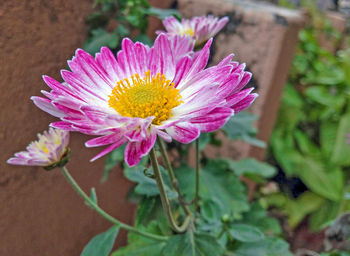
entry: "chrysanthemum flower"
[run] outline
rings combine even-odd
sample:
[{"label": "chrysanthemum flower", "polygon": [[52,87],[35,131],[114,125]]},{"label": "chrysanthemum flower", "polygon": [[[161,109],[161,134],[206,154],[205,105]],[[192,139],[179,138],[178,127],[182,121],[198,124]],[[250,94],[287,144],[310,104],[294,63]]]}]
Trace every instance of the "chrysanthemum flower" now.
[{"label": "chrysanthemum flower", "polygon": [[177,59],[174,55],[177,51],[175,45],[163,33],[157,37],[152,49],[139,42],[134,43],[128,39],[122,40],[122,48],[115,57],[109,49],[104,46],[95,58],[79,48],[72,60],[68,62],[71,71],[62,70],[61,74],[65,82],[62,84],[47,76],[42,77],[51,89],[51,92],[41,91],[48,99],[37,97],[31,97],[35,104],[41,109],[61,119],[50,126],[66,130],[81,132],[87,134],[101,136],[85,142],[87,147],[110,145],[90,161],[92,161],[127,143],[125,150],[125,161],[130,166],[136,165],[142,157],[149,153],[155,142],[157,135],[168,142],[174,139],[182,143],[189,143],[198,138],[201,132],[210,132],[219,129],[233,114],[249,106],[257,95],[251,93],[252,88],[241,90],[249,81],[251,74],[244,71],[244,64],[240,64],[231,61],[233,55],[228,56],[216,66],[205,69],[208,60],[211,41],[210,39],[194,59],[189,54]]},{"label": "chrysanthemum flower", "polygon": [[[194,17],[190,19],[182,19],[180,23],[176,18],[172,16],[167,18],[163,20],[163,24],[168,34],[171,35],[189,36],[193,38],[197,46],[203,44],[208,40],[213,37],[226,25],[228,21],[228,17],[224,17],[220,19],[211,15],[207,15],[209,16]],[[164,31],[157,31],[157,33],[164,33]]]},{"label": "chrysanthemum flower", "polygon": [[46,167],[53,166],[61,162],[65,158],[68,151],[69,136],[69,132],[62,130],[50,128],[48,132],[46,131],[42,134],[38,134],[38,140],[32,142],[27,146],[26,151],[15,153],[15,157],[8,159],[7,163],[15,165],[41,166]]}]

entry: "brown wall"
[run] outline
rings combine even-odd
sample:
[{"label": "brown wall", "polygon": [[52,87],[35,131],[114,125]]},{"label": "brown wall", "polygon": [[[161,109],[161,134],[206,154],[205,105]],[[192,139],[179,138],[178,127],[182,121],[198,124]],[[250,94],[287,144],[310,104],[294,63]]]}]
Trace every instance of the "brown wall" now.
[{"label": "brown wall", "polygon": [[[29,256],[62,256],[79,255],[84,245],[95,235],[106,230],[110,225],[86,206],[63,178],[58,169],[47,173],[42,168],[11,166],[4,163],[12,154],[25,148],[28,143],[36,138],[36,133],[45,130],[53,118],[36,107],[29,99],[31,95],[40,95],[40,89],[48,89],[40,77],[44,74],[52,76],[60,81],[59,70],[66,67],[66,60],[72,57],[76,48],[83,45],[85,34],[84,17],[91,11],[92,1],[86,0],[65,1],[59,0],[13,0],[9,1],[0,1],[0,90],[0,206],[0,256],[22,255]],[[72,159],[68,166],[73,175],[87,192],[91,187],[96,187],[100,205],[113,215],[127,222],[131,223],[133,206],[124,199],[130,185],[123,177],[121,170],[116,170],[105,185],[100,184],[104,160],[99,160],[92,164],[88,160],[99,150],[86,149],[82,144],[89,138],[80,134],[71,134]],[[118,244],[123,243],[123,239],[118,239]]]}]

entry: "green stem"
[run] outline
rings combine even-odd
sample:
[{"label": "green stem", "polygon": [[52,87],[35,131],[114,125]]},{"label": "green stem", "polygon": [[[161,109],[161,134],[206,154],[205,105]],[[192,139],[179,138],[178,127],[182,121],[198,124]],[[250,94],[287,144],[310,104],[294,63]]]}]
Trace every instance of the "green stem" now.
[{"label": "green stem", "polygon": [[158,138],[158,143],[160,150],[161,153],[166,165],[168,173],[169,174],[172,186],[178,194],[178,196],[179,202],[184,211],[186,215],[191,215],[191,211],[190,210],[186,204],[185,200],[183,196],[180,191],[178,184],[178,181],[175,175],[168,157],[163,141]]},{"label": "green stem", "polygon": [[199,140],[198,138],[195,142],[196,160],[196,176],[195,193],[195,197],[194,202],[196,212],[199,208],[199,180],[200,176],[199,163]]},{"label": "green stem", "polygon": [[191,215],[187,215],[182,225],[180,226],[177,225],[176,222],[173,217],[170,203],[166,193],[162,176],[159,167],[156,155],[154,148],[152,148],[150,153],[150,157],[154,173],[155,178],[160,192],[160,196],[162,205],[166,216],[171,228],[177,233],[181,233],[185,232],[188,228],[192,218]]},{"label": "green stem", "polygon": [[70,174],[66,167],[62,167],[61,170],[63,175],[76,191],[86,202],[89,206],[90,206],[98,213],[103,217],[112,223],[126,230],[133,232],[142,236],[156,240],[163,241],[165,241],[169,238],[165,237],[156,235],[146,232],[139,230],[116,219],[107,213],[96,204],[80,187],[74,179]]}]

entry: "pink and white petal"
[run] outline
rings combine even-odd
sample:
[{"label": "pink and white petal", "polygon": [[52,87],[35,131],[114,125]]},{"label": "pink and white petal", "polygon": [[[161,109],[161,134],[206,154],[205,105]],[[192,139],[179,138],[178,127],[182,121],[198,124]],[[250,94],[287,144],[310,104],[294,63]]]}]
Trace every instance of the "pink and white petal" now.
[{"label": "pink and white petal", "polygon": [[[207,64],[210,52],[210,48],[212,41],[212,39],[210,39],[204,46],[202,50],[199,52],[198,56],[194,61],[191,66],[191,67],[187,73],[187,75],[183,78],[184,82],[185,82],[190,79],[205,68]],[[179,89],[181,89],[182,84],[181,81],[178,86]]]},{"label": "pink and white petal", "polygon": [[175,87],[176,89],[180,81],[184,80],[184,76],[185,78],[192,64],[192,58],[188,56],[185,56],[179,60],[176,64],[176,71],[175,76],[173,80],[174,85],[175,83]]},{"label": "pink and white petal", "polygon": [[230,64],[232,59],[235,55],[233,54],[234,53],[230,54],[219,62],[217,66],[224,66]]},{"label": "pink and white petal", "polygon": [[258,94],[254,93],[253,93],[249,95],[241,101],[230,107],[233,109],[234,109],[235,113],[237,113],[249,107],[258,96]]},{"label": "pink and white petal", "polygon": [[31,99],[37,107],[46,112],[56,117],[61,118],[65,115],[62,111],[59,110],[54,106],[50,100],[41,97],[33,96],[29,99]]},{"label": "pink and white petal", "polygon": [[173,16],[169,17],[163,20],[163,24],[167,31],[170,32],[176,32],[182,27],[181,23],[174,17]]},{"label": "pink and white petal", "polygon": [[218,108],[214,108],[211,112],[206,114],[206,115],[194,118],[191,119],[190,122],[199,128],[200,132],[211,132],[216,130],[222,127],[229,119],[234,113],[233,109],[222,107]]},{"label": "pink and white petal", "polygon": [[52,164],[49,160],[33,159],[29,159],[27,163],[27,165],[34,166],[47,166]]},{"label": "pink and white petal", "polygon": [[81,49],[77,49],[76,54],[68,64],[72,71],[81,75],[82,79],[88,84],[92,84],[100,90],[104,91],[113,87],[114,81],[111,80],[104,70],[96,61],[90,54]]},{"label": "pink and white petal", "polygon": [[230,107],[241,101],[249,95],[254,89],[255,88],[247,88],[247,89],[234,93],[233,93],[226,98],[226,106]]},{"label": "pink and white petal", "polygon": [[[137,73],[138,74],[142,76],[145,72],[145,67],[144,63],[139,63],[139,59],[138,54],[141,54],[143,58],[147,59],[146,57],[145,50],[141,51],[138,50],[134,44],[129,38],[125,38],[122,42],[122,49],[119,53],[118,51],[117,59],[119,67],[124,71],[124,78],[128,78]],[[138,44],[138,48],[142,48],[142,44]],[[145,62],[145,60],[142,61]]]},{"label": "pink and white petal", "polygon": [[110,81],[117,81],[122,79],[117,75],[118,73],[118,65],[115,57],[109,48],[105,47],[101,47],[101,52],[96,54],[96,58],[95,56],[97,62],[100,66],[105,72],[108,77],[109,77]]},{"label": "pink and white petal", "polygon": [[81,101],[81,98],[77,95],[72,92],[71,89],[64,85],[60,83],[54,79],[48,76],[44,76],[46,75],[42,76],[42,77],[45,82],[54,92],[59,94],[62,95],[68,95],[74,98],[80,99]]},{"label": "pink and white petal", "polygon": [[248,72],[244,72],[243,78],[241,80],[239,84],[239,85],[236,86],[236,88],[234,88],[233,92],[239,91],[247,85],[250,80],[252,76],[252,73]]},{"label": "pink and white petal", "polygon": [[155,41],[154,46],[151,50],[150,53],[150,57],[149,68],[151,72],[151,75],[155,75],[158,73],[165,75],[166,79],[172,81],[175,75],[175,67],[176,69],[173,53],[170,42],[165,34],[160,34]]},{"label": "pink and white petal", "polygon": [[73,130],[72,125],[71,123],[64,121],[57,121],[59,122],[54,122],[50,124],[50,128],[51,127],[67,131],[71,131]]},{"label": "pink and white petal", "polygon": [[188,122],[180,122],[182,123],[177,123],[177,124],[166,129],[166,132],[174,139],[182,143],[188,144],[198,138],[200,134],[200,130],[194,125]]},{"label": "pink and white petal", "polygon": [[108,115],[110,115],[110,111],[107,109],[102,107],[90,105],[81,106],[81,108],[80,109],[86,117],[92,121],[97,123],[100,124],[104,124],[106,119],[107,119]]},{"label": "pink and white petal", "polygon": [[85,146],[88,147],[95,147],[102,146],[114,143],[114,142],[118,141],[122,138],[123,134],[124,133],[114,133],[112,134],[106,135],[91,139],[86,142],[85,141]]},{"label": "pink and white petal", "polygon": [[86,102],[90,102],[91,103],[96,104],[96,102],[101,102],[102,104],[106,102],[108,98],[106,97],[109,95],[110,91],[106,90],[100,90],[96,88],[95,84],[90,84],[83,79],[79,73],[75,73],[65,70],[61,70],[61,75],[65,82],[71,86],[74,93],[78,95],[82,99]]},{"label": "pink and white petal", "polygon": [[127,145],[125,149],[125,160],[127,164],[131,167],[137,165],[140,161],[143,156],[147,155],[154,145],[157,137],[156,133],[152,131],[144,140],[137,142],[129,142]]},{"label": "pink and white petal", "polygon": [[17,165],[28,165],[28,159],[20,158],[13,157],[13,158],[8,159],[7,162],[8,164]]},{"label": "pink and white petal", "polygon": [[124,154],[125,158],[125,161],[130,167],[135,166],[139,163],[142,157],[140,150],[139,143],[140,142],[129,142],[126,146]]},{"label": "pink and white petal", "polygon": [[171,142],[172,140],[171,136],[165,132],[161,131],[160,129],[156,129],[156,131],[157,135],[165,141],[167,142]]},{"label": "pink and white petal", "polygon": [[104,156],[112,151],[117,148],[124,144],[126,140],[123,138],[118,141],[114,143],[98,154],[89,161],[92,162],[98,159],[99,158]]}]

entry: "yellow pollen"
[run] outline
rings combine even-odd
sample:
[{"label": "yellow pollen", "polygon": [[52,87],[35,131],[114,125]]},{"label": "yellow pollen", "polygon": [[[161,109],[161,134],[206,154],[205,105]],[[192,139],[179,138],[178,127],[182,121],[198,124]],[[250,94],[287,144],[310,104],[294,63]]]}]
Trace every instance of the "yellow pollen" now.
[{"label": "yellow pollen", "polygon": [[194,34],[194,30],[191,28],[187,28],[181,31],[181,36],[188,35],[192,37]]},{"label": "yellow pollen", "polygon": [[49,152],[49,151],[43,140],[43,139],[38,140],[40,141],[36,141],[34,142],[37,148],[43,150],[47,155]]},{"label": "yellow pollen", "polygon": [[145,118],[155,115],[155,119],[153,119],[152,124],[159,125],[164,121],[172,117],[171,110],[182,103],[180,94],[178,89],[174,88],[174,84],[170,80],[166,80],[165,76],[159,73],[151,78],[150,71],[146,71],[143,79],[137,74],[131,76],[131,82],[127,79],[118,81],[116,86],[113,89],[111,95],[110,93],[108,103],[110,107],[116,110],[121,116]]}]

